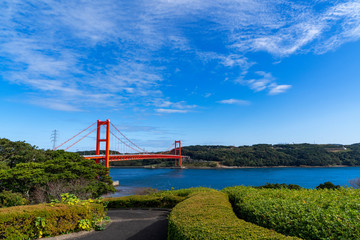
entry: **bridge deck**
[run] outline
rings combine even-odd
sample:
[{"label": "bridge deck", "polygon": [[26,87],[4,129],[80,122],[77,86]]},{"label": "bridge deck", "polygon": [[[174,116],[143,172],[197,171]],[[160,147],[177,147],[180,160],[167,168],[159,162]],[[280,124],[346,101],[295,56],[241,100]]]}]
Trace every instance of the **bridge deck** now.
[{"label": "bridge deck", "polygon": [[[177,155],[157,154],[125,154],[123,155],[109,155],[109,161],[123,161],[134,160],[153,159],[179,159],[185,156]],[[86,159],[105,159],[105,155],[84,155],[83,157]]]}]

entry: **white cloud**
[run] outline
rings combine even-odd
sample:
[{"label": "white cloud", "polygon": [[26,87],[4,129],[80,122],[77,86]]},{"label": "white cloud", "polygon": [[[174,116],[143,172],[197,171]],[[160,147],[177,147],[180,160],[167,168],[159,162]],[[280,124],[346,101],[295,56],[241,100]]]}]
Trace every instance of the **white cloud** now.
[{"label": "white cloud", "polygon": [[291,85],[278,85],[274,83],[269,86],[270,91],[269,89],[269,95],[275,95],[286,92],[286,91],[292,87]]},{"label": "white cloud", "polygon": [[189,110],[173,109],[166,109],[162,108],[160,109],[155,109],[156,112],[161,113],[185,113],[189,112]]},{"label": "white cloud", "polygon": [[167,108],[172,107],[170,108],[185,109],[192,109],[197,107],[197,105],[190,105],[185,102],[186,101],[173,102],[166,100],[158,98],[153,100],[155,101],[152,104],[157,107],[164,108],[164,107]]},{"label": "white cloud", "polygon": [[235,99],[228,99],[224,100],[218,101],[218,103],[227,104],[243,105],[250,105],[250,102],[245,100]]},{"label": "white cloud", "polygon": [[76,112],[82,111],[82,110],[70,104],[66,103],[56,100],[52,99],[36,98],[29,101],[33,104],[46,108],[59,111]]},{"label": "white cloud", "polygon": [[242,85],[247,85],[253,90],[256,92],[267,90],[269,91],[269,95],[274,95],[279,94],[285,92],[293,86],[289,85],[278,85],[276,82],[276,78],[271,75],[273,74],[262,71],[261,71],[254,72],[258,75],[261,76],[260,78],[246,79],[241,78],[237,80],[237,83],[244,84]]}]

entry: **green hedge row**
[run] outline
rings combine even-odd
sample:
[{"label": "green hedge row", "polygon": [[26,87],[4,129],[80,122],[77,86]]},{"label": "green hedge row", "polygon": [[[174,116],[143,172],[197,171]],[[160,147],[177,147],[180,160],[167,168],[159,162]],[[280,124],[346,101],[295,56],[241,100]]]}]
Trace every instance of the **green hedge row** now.
[{"label": "green hedge row", "polygon": [[200,187],[198,188],[193,188],[174,190],[166,191],[162,191],[148,195],[135,195],[123,197],[106,198],[102,201],[107,202],[107,208],[171,208],[175,207],[175,205],[184,200],[190,195],[194,193],[200,192],[204,192],[215,191],[209,188]]},{"label": "green hedge row", "polygon": [[233,205],[235,213],[241,218],[253,223],[275,230],[284,234],[300,237],[306,239],[360,239],[360,190],[349,189],[331,190],[314,190],[264,189],[258,189],[242,186],[225,188],[223,191],[227,193]]},{"label": "green hedge row", "polygon": [[202,239],[206,240],[231,239],[256,240],[257,239],[298,239],[294,237],[288,237],[271,230],[264,228],[237,218],[234,212],[226,194],[215,191],[210,192],[195,193],[187,199],[175,206],[172,211],[169,218],[168,233],[168,240]]},{"label": "green hedge row", "polygon": [[184,200],[187,197],[175,196],[163,196],[143,195],[134,195],[130,196],[113,198],[105,198],[103,201],[107,202],[107,207],[110,208],[172,208],[178,203]]},{"label": "green hedge row", "polygon": [[22,206],[4,208],[0,209],[0,239],[14,239],[18,240],[25,239],[35,239],[44,236],[54,236],[66,233],[82,230],[87,230],[94,223],[102,220],[105,214],[103,204],[87,203],[83,204],[72,205],[62,204],[56,204],[52,206],[45,204]]}]

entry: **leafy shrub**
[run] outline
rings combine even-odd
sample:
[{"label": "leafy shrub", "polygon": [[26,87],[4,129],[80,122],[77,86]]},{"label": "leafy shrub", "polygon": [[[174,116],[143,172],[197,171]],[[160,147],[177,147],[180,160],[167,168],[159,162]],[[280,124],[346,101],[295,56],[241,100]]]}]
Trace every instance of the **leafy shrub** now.
[{"label": "leafy shrub", "polygon": [[267,184],[260,186],[254,188],[264,188],[279,189],[284,188],[286,189],[299,190],[303,188],[298,185],[293,184],[289,184],[281,183],[283,184],[274,183],[276,184],[266,183]]},{"label": "leafy shrub", "polygon": [[191,188],[174,190],[172,187],[172,190],[162,191],[161,191],[158,192],[152,195],[156,196],[176,196],[187,197],[192,194],[194,193],[201,192],[205,192],[214,191],[214,189],[203,187],[199,187],[195,188]]},{"label": "leafy shrub", "polygon": [[257,189],[249,187],[239,186],[226,188],[223,191],[227,193],[236,213],[240,218],[258,225],[272,229],[287,235],[295,236],[306,239],[359,239],[360,233],[360,224],[359,220],[360,212],[360,191],[342,188],[336,191],[327,189],[317,190],[313,189],[309,190],[304,189],[296,191],[285,189]]},{"label": "leafy shrub", "polygon": [[178,203],[184,200],[185,198],[186,197],[174,196],[162,196],[142,195],[134,195],[130,196],[114,198],[105,198],[104,201],[107,202],[107,207],[110,208],[172,208]]},{"label": "leafy shrub", "polygon": [[133,191],[134,195],[146,195],[153,194],[158,192],[160,191],[155,188],[148,187],[146,188],[136,188],[134,192]]},{"label": "leafy shrub", "polygon": [[135,195],[123,197],[110,198],[106,198],[102,201],[107,202],[107,207],[112,208],[173,208],[175,205],[184,200],[191,194],[199,192],[205,192],[214,191],[213,189],[200,187],[198,188],[192,188],[175,190],[165,191],[161,191],[147,195]]},{"label": "leafy shrub", "polygon": [[213,191],[193,193],[189,198],[175,206],[172,211],[169,218],[168,233],[168,240],[202,239],[207,240],[230,239],[241,239],[245,240],[268,239],[298,239],[293,237],[288,237],[271,230],[263,228],[253,224],[237,218],[233,210],[226,194],[213,190]]},{"label": "leafy shrub", "polygon": [[318,189],[338,189],[341,187],[338,185],[334,185],[334,184],[330,182],[326,182],[322,184],[321,184],[315,188]]},{"label": "leafy shrub", "polygon": [[7,207],[18,206],[26,204],[28,201],[24,198],[23,198],[22,194],[18,193],[14,193],[11,191],[7,191],[3,190],[0,194],[0,207]]},{"label": "leafy shrub", "polygon": [[77,231],[84,229],[84,223],[88,223],[93,228],[101,222],[105,214],[103,205],[90,201],[82,201],[75,205],[63,204],[54,204],[50,205],[46,204],[31,205],[25,206],[12,207],[0,209],[0,239],[29,239],[40,238],[44,236],[53,236],[70,232]]}]

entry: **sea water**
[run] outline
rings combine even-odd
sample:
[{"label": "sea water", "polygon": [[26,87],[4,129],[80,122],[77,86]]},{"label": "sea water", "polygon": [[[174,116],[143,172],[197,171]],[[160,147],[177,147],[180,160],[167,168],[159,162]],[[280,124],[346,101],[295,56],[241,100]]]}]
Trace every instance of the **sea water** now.
[{"label": "sea water", "polygon": [[360,167],[316,167],[312,168],[308,167],[303,168],[299,167],[285,167],[281,168],[252,168],[230,169],[158,169],[136,168],[110,168],[110,175],[114,181],[119,181],[120,186],[117,187],[119,191],[111,196],[124,196],[133,194],[135,189],[142,188],[155,188],[159,190],[165,190],[195,187],[208,187],[216,189],[222,189],[229,186],[243,185],[246,186],[259,186],[268,183],[277,183],[296,184],[306,188],[314,188],[320,184],[329,181],[336,185],[345,186],[350,186],[349,181],[360,177]]}]

